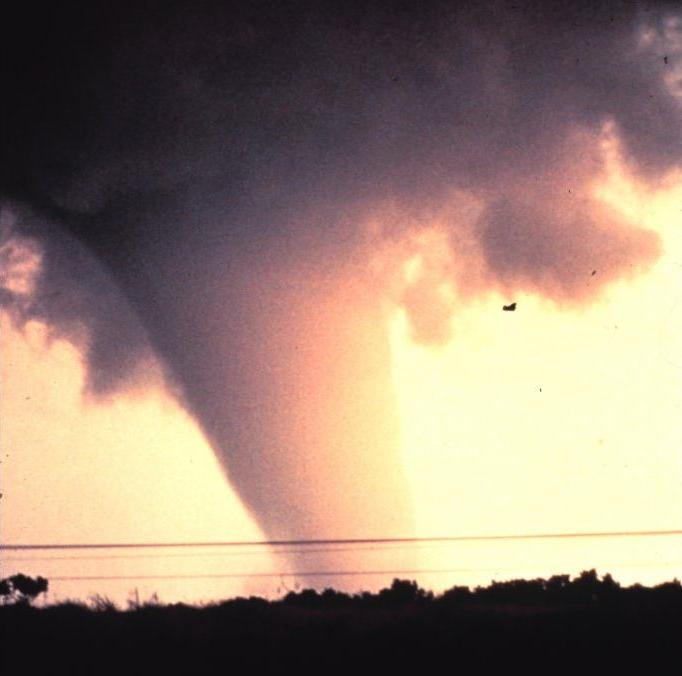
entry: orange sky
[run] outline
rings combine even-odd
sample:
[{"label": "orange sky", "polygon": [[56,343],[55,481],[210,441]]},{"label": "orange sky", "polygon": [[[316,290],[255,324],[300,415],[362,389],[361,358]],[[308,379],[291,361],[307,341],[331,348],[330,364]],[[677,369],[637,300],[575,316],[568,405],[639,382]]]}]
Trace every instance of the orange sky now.
[{"label": "orange sky", "polygon": [[[438,535],[451,532],[476,534],[680,529],[682,516],[682,426],[679,421],[682,393],[682,184],[674,175],[657,190],[647,190],[611,160],[610,175],[594,187],[597,194],[634,222],[660,233],[665,253],[651,272],[609,287],[600,301],[586,308],[561,309],[538,297],[518,293],[511,298],[492,293],[476,300],[455,305],[450,341],[441,348],[422,348],[410,340],[405,315],[398,313],[392,327],[396,385],[401,402],[405,460],[413,488],[419,536]],[[682,572],[682,544],[678,538],[648,540],[570,541],[479,545],[426,553],[421,563],[426,567],[476,567],[483,559],[499,569],[517,566],[527,575],[597,566],[624,580],[656,581]],[[511,299],[519,303],[516,313],[499,311]],[[439,246],[437,236],[428,246]]]},{"label": "orange sky", "polygon": [[[438,347],[416,345],[402,310],[395,308],[390,326],[395,385],[400,405],[404,457],[417,518],[416,536],[479,534],[680,529],[682,520],[682,264],[682,179],[673,176],[654,191],[636,182],[613,161],[610,176],[594,187],[597,194],[633,221],[660,233],[665,253],[650,272],[611,286],[599,301],[586,308],[560,309],[536,296],[517,294],[511,299],[494,293],[455,303],[450,339]],[[164,388],[153,364],[148,384],[136,392],[99,403],[82,401],[83,364],[77,349],[63,341],[47,341],[45,327],[34,321],[21,334],[2,316],[2,509],[0,523],[3,542],[66,542],[258,540],[264,537],[226,482],[216,459],[195,425]],[[678,538],[611,540],[500,542],[421,547],[417,558],[422,569],[454,569],[452,574],[413,576],[429,587],[482,583],[498,578],[571,572],[594,567],[626,582],[653,582],[682,576],[682,541]],[[18,561],[20,553],[4,553],[3,575],[18,571],[48,576],[272,572],[286,569],[285,561],[262,553],[236,555],[214,551],[165,557],[111,558],[65,561],[62,553],[40,553],[58,561]],[[158,590],[163,600],[243,593],[273,593],[295,584],[295,578],[274,578],[176,581],[53,583],[57,597],[103,592],[121,600],[136,585],[144,596]],[[367,569],[400,569],[400,549],[366,553]],[[439,238],[436,230],[421,253],[429,260],[439,260]],[[367,578],[343,582],[350,588],[387,583],[389,579]],[[519,304],[516,313],[501,312],[501,305],[513,300]]]}]

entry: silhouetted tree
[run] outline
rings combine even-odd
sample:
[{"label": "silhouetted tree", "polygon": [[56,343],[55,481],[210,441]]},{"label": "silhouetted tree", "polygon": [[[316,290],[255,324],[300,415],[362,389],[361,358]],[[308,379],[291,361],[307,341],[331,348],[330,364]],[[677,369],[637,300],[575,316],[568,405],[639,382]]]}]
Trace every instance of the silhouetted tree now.
[{"label": "silhouetted tree", "polygon": [[442,599],[455,602],[459,601],[470,600],[473,594],[469,587],[463,586],[455,586],[443,592],[441,596]]},{"label": "silhouetted tree", "polygon": [[565,589],[570,583],[570,576],[566,574],[561,575],[555,575],[551,577],[546,581],[545,585],[545,589],[550,592],[558,592]]},{"label": "silhouetted tree", "polygon": [[402,580],[395,578],[390,588],[381,590],[378,595],[379,600],[397,604],[406,603],[411,603],[423,600],[430,600],[433,596],[432,592],[427,592],[419,587],[415,581]]},{"label": "silhouetted tree", "polygon": [[20,573],[10,577],[0,580],[0,595],[5,603],[9,602],[14,603],[30,603],[40,594],[48,591],[48,580],[42,577],[33,578]]}]

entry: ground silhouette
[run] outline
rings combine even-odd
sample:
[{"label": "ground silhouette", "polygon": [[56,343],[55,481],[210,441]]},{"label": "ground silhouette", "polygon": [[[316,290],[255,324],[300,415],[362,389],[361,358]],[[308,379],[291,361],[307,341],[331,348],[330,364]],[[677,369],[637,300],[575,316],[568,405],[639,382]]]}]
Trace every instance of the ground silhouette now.
[{"label": "ground silhouette", "polygon": [[156,601],[134,604],[124,611],[102,597],[89,604],[66,603],[38,608],[23,603],[0,606],[0,627],[3,633],[2,674],[281,674],[397,671],[491,673],[520,666],[526,671],[561,672],[642,667],[648,673],[657,673],[656,662],[678,657],[682,624],[682,585],[676,580],[650,588],[639,585],[623,588],[608,574],[600,578],[593,569],[572,579],[563,574],[546,579],[498,581],[484,588],[454,587],[438,595],[420,588],[414,581],[396,579],[391,586],[376,593],[348,594],[331,589],[294,591],[274,602],[259,598],[239,598],[200,607],[181,604],[163,605]]}]

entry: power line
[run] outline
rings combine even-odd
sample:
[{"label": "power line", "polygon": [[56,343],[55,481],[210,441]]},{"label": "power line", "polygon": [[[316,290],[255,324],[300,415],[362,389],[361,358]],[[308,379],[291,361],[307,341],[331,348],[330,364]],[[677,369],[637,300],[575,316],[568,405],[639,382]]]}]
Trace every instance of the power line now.
[{"label": "power line", "polygon": [[389,575],[441,574],[463,572],[476,572],[477,569],[409,569],[407,570],[363,570],[297,571],[289,572],[285,571],[275,572],[249,573],[181,574],[120,575],[102,576],[73,576],[51,577],[50,580],[57,581],[88,581],[166,579],[171,580],[182,579],[246,578],[275,578],[298,577],[323,577]]},{"label": "power line", "polygon": [[[518,567],[511,568],[498,567],[494,568],[464,568],[428,569],[370,570],[289,571],[271,572],[208,573],[166,574],[78,576],[70,576],[50,577],[50,581],[112,581],[206,579],[251,578],[325,577],[339,577],[401,575],[431,575],[461,573],[479,573],[488,572],[499,573],[527,569]],[[614,568],[619,567],[670,567],[682,565],[682,562],[672,562],[662,563],[605,564]]]},{"label": "power line", "polygon": [[132,554],[98,555],[46,556],[23,556],[3,558],[1,563],[43,561],[69,561],[159,559],[180,558],[211,558],[255,556],[274,556],[288,554],[300,554],[350,552],[387,552],[442,548],[447,547],[449,543],[436,543],[423,545],[394,545],[335,547],[314,547],[298,549],[277,549],[273,551],[262,548],[256,551],[236,551],[212,553],[196,553]]},{"label": "power line", "polygon": [[617,538],[630,537],[665,537],[682,535],[682,530],[660,530],[656,531],[623,531],[517,534],[441,536],[437,537],[350,538],[344,539],[316,539],[208,542],[170,542],[148,543],[80,543],[58,544],[1,544],[0,550],[70,550],[93,549],[142,549],[232,547],[274,547],[291,546],[302,547],[326,545],[398,544],[450,542],[501,541],[557,539]]}]

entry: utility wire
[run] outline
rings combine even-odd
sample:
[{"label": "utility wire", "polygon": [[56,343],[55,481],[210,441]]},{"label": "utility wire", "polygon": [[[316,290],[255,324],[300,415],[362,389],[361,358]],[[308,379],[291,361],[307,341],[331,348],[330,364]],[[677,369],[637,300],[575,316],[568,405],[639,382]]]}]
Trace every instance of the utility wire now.
[{"label": "utility wire", "polygon": [[682,530],[661,530],[657,531],[620,531],[522,534],[470,535],[431,537],[352,538],[344,539],[317,539],[209,542],[170,542],[148,543],[94,543],[84,544],[80,543],[60,544],[0,544],[0,551],[37,550],[119,549],[126,549],[230,547],[273,547],[292,546],[301,547],[327,545],[395,544],[454,542],[497,541],[560,539],[611,538],[636,537],[665,537],[682,535]]},{"label": "utility wire", "polygon": [[[268,578],[366,576],[403,575],[419,575],[492,572],[497,573],[527,569],[518,567],[512,568],[496,567],[498,568],[464,568],[428,569],[372,570],[350,570],[261,572],[257,573],[249,572],[230,573],[162,574],[91,576],[69,576],[51,577],[50,581],[82,581],[159,580],[202,579],[248,578]],[[612,567],[669,567],[682,565],[682,562],[627,564],[607,564]]]},{"label": "utility wire", "polygon": [[271,550],[262,548],[255,551],[228,551],[213,553],[179,553],[145,554],[85,555],[57,556],[22,556],[2,558],[1,563],[42,561],[76,561],[109,560],[159,559],[182,558],[213,558],[255,556],[277,556],[287,554],[300,554],[350,552],[379,552],[410,551],[428,549],[446,549],[450,543],[416,544],[343,547],[334,546],[317,548],[313,547],[298,549],[279,549]]},{"label": "utility wire", "polygon": [[88,581],[165,579],[169,580],[182,579],[246,578],[275,578],[298,577],[318,577],[393,575],[440,574],[462,572],[476,572],[476,569],[411,569],[409,570],[372,570],[310,571],[245,573],[185,574],[119,575],[103,576],[73,576],[51,577],[50,581]]}]

